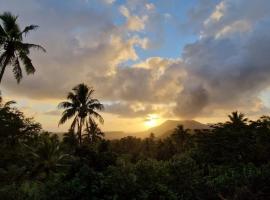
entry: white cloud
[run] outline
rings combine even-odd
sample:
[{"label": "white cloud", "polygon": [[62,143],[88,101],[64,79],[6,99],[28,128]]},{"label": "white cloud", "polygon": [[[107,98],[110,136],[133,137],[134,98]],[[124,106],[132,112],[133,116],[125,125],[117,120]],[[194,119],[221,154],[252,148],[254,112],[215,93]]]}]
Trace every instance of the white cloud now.
[{"label": "white cloud", "polygon": [[145,27],[145,23],[147,22],[148,18],[148,16],[146,15],[142,15],[144,16],[140,17],[136,15],[131,15],[130,12],[127,7],[121,5],[119,9],[121,14],[125,17],[126,17],[126,26],[129,30],[134,31],[140,31],[144,29]]},{"label": "white cloud", "polygon": [[226,6],[225,1],[221,1],[215,8],[215,9],[209,17],[210,18],[207,18],[204,22],[204,23],[206,26],[212,23],[216,23],[223,17],[227,7]]},{"label": "white cloud", "polygon": [[155,9],[155,5],[152,3],[146,3],[145,6],[147,10],[154,10]]}]

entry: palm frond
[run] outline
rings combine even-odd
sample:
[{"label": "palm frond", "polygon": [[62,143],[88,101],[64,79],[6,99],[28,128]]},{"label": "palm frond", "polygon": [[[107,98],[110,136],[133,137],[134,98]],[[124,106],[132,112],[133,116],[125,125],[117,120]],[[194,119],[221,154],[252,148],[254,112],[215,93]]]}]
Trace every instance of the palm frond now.
[{"label": "palm frond", "polygon": [[86,85],[82,83],[83,84],[79,84],[77,87],[73,88],[76,90],[74,90],[76,93],[77,97],[82,104],[85,104],[86,103],[89,90],[89,87]]},{"label": "palm frond", "polygon": [[20,59],[16,58],[14,59],[13,68],[13,72],[16,79],[18,83],[19,83],[23,76],[19,60]]},{"label": "palm frond", "polygon": [[71,102],[65,101],[63,102],[62,102],[58,104],[58,108],[61,109],[72,108],[73,106],[73,104]]},{"label": "palm frond", "polygon": [[31,60],[24,52],[20,51],[19,54],[19,56],[24,65],[25,69],[27,74],[33,74],[35,71],[35,69],[33,65]]},{"label": "palm frond", "polygon": [[93,109],[98,110],[104,110],[104,105],[98,102],[97,103],[93,103],[89,105],[88,104],[88,108],[92,109],[95,110]]},{"label": "palm frond", "polygon": [[74,104],[78,103],[78,100],[77,95],[72,92],[69,92],[67,96],[67,99],[71,100]]},{"label": "palm frond", "polygon": [[0,26],[0,37],[6,37],[7,35],[7,34],[1,25]]},{"label": "palm frond", "polygon": [[64,124],[66,121],[74,116],[76,112],[76,109],[72,108],[70,109],[66,109],[68,110],[63,111],[62,116],[60,120],[58,125]]},{"label": "palm frond", "polygon": [[91,99],[89,100],[88,100],[87,104],[89,105],[97,103],[100,103],[98,99]]},{"label": "palm frond", "polygon": [[78,122],[78,117],[76,116],[73,121],[70,127],[70,130],[74,131],[75,129],[75,127]]},{"label": "palm frond", "polygon": [[[87,99],[87,101],[94,92],[94,89],[92,88],[88,88],[88,92]],[[92,99],[91,98],[91,100],[92,100]]]},{"label": "palm frond", "polygon": [[[20,30],[19,26],[16,21],[17,21],[18,16],[13,15],[9,12],[4,12],[1,16],[0,14],[0,19],[1,19],[3,24],[3,28],[7,34],[8,33],[10,36],[14,37],[18,37],[20,32]],[[21,39],[20,37],[19,39]]]},{"label": "palm frond", "polygon": [[3,44],[4,44],[7,37],[7,34],[1,25],[0,23],[0,47],[1,49]]},{"label": "palm frond", "polygon": [[33,49],[40,50],[44,52],[46,52],[46,49],[40,45],[28,43],[22,43],[23,48],[28,50]]},{"label": "palm frond", "polygon": [[3,66],[4,62],[6,59],[8,52],[6,51],[2,53],[0,57],[0,68]]},{"label": "palm frond", "polygon": [[22,32],[20,32],[21,37],[24,33],[25,35],[29,33],[29,31],[34,30],[35,30],[40,26],[36,25],[28,25],[30,26],[26,26]]},{"label": "palm frond", "polygon": [[3,75],[5,71],[6,66],[9,65],[14,58],[14,54],[13,52],[11,53],[6,51],[4,54],[5,54],[3,58],[2,56],[4,55],[2,53],[2,55],[0,59],[0,82],[2,81]]},{"label": "palm frond", "polygon": [[98,119],[101,124],[105,123],[104,122],[104,120],[102,116],[96,112],[94,111],[91,112],[91,113],[94,117]]}]

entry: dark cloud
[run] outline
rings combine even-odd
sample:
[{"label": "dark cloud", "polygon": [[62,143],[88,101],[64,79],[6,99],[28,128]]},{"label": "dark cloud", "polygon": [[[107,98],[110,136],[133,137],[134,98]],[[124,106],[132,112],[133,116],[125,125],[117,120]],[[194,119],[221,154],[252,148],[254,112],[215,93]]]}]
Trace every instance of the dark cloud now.
[{"label": "dark cloud", "polygon": [[[184,116],[190,113],[194,115],[199,114],[204,109],[211,111],[222,108],[223,110],[242,109],[248,110],[255,109],[256,105],[260,103],[259,94],[270,86],[270,79],[268,75],[270,72],[270,62],[268,54],[270,50],[270,15],[266,15],[263,11],[260,18],[258,12],[256,15],[258,20],[255,22],[247,21],[250,27],[249,31],[242,32],[241,27],[237,27],[226,25],[228,31],[221,35],[219,33],[223,30],[222,26],[205,36],[201,39],[194,43],[186,46],[184,51],[183,58],[185,63],[188,76],[184,83],[184,89],[177,100],[177,112],[180,116]],[[232,12],[241,11],[244,1],[239,1],[238,4],[233,4],[232,1],[224,1],[225,5],[229,4],[230,10],[224,10],[224,20],[228,18],[227,14]],[[255,17],[255,13],[260,11],[257,6],[254,10],[250,10],[250,15]],[[190,84],[200,85],[199,90],[190,88]],[[239,15],[235,12],[236,20],[239,21]],[[242,20],[248,19],[247,12],[246,14]],[[270,5],[265,0],[264,4]],[[266,110],[261,107],[256,109]],[[233,24],[232,18],[229,24]]]},{"label": "dark cloud", "polygon": [[185,76],[183,66],[181,61],[177,61],[161,59],[158,63],[150,61],[146,64],[148,68],[134,67],[121,67],[117,68],[115,73],[111,75],[105,76],[95,76],[89,75],[91,82],[96,83],[95,87],[98,93],[106,99],[108,99],[116,101],[121,100],[133,102],[152,103],[152,104],[165,103],[171,103],[177,94],[177,93],[181,88],[180,80]]},{"label": "dark cloud", "polygon": [[[115,103],[113,104],[105,105],[105,112],[111,113],[117,115],[121,117],[133,118],[134,117],[144,117],[150,113],[151,113],[158,111],[151,106],[152,105],[147,105],[142,107],[138,107],[138,104],[136,109],[136,104],[120,103]],[[132,107],[133,106],[135,107]]]},{"label": "dark cloud", "polygon": [[200,86],[193,86],[192,83],[180,93],[179,94],[176,100],[176,106],[174,110],[174,113],[179,116],[187,118],[192,118],[202,112],[203,108],[208,104],[208,95],[206,90]]},{"label": "dark cloud", "polygon": [[196,4],[188,10],[187,15],[188,16],[185,22],[175,22],[177,25],[178,23],[179,31],[184,34],[190,32],[194,33],[198,35],[202,29],[203,27],[203,20],[207,18],[211,13],[215,7],[221,0],[196,0],[197,4]]}]

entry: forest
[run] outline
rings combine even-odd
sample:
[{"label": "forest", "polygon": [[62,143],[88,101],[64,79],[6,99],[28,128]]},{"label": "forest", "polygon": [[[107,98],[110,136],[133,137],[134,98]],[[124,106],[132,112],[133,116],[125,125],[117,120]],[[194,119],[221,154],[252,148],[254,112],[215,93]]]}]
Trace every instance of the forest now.
[{"label": "forest", "polygon": [[102,131],[94,124],[90,124],[83,132],[81,139],[71,130],[65,134],[61,141],[57,135],[43,131],[40,124],[24,116],[24,114],[14,107],[13,102],[2,102],[0,108],[0,155],[0,193],[1,199],[71,199],[153,199],[183,199],[187,200],[202,199],[231,199],[235,200],[262,199],[268,199],[270,194],[270,117],[264,116],[255,121],[248,121],[241,113],[233,112],[230,117],[228,122],[214,125],[211,129],[202,131],[198,130],[194,134],[190,134],[188,130],[179,125],[174,131],[172,135],[164,139],[156,138],[154,134],[144,139],[132,137],[127,137],[117,140],[104,140]]},{"label": "forest", "polygon": [[[61,139],[58,135],[43,130],[41,124],[26,116],[16,106],[16,101],[6,101],[3,94],[0,101],[0,200],[45,200],[49,199],[62,200],[160,200],[258,200],[269,199],[270,193],[270,117],[264,116],[256,120],[250,120],[242,113],[235,111],[228,115],[228,121],[214,124],[209,129],[199,130],[192,132],[181,125],[177,126],[171,135],[165,138],[157,138],[154,132],[144,139],[129,136],[120,139],[106,140],[97,120],[101,123],[104,121],[100,113],[105,106],[93,97],[94,89],[82,83],[73,88],[67,95],[67,100],[59,103],[59,109],[64,110],[59,122],[59,126],[71,120],[70,128]],[[46,50],[41,46],[22,42],[25,34],[38,27],[34,25],[28,26],[21,31],[16,21],[17,17],[9,13],[5,13],[0,16],[2,23],[0,27],[0,35],[1,55],[0,60],[1,68],[0,81],[4,74],[6,67],[11,67],[18,83],[22,78],[21,63],[25,68],[27,74],[35,73],[35,69],[29,57],[30,49]]]}]

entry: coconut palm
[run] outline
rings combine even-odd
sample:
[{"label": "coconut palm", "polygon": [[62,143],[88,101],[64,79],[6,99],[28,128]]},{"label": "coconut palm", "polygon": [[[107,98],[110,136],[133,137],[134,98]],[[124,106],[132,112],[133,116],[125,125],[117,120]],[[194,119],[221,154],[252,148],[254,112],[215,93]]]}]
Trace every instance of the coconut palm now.
[{"label": "coconut palm", "polygon": [[83,135],[85,139],[86,142],[89,142],[94,143],[100,140],[104,137],[104,134],[98,126],[97,123],[91,120],[88,123],[87,121],[87,126],[85,130],[85,134]]},{"label": "coconut palm", "polygon": [[28,163],[31,165],[31,175],[34,176],[41,176],[45,178],[49,176],[51,172],[55,172],[56,171],[60,168],[64,168],[72,157],[68,154],[63,153],[62,149],[60,147],[60,142],[57,136],[55,135],[50,135],[46,133],[43,134],[39,136],[39,137],[36,145],[30,146],[24,144],[26,154],[28,154],[31,162],[32,163]]},{"label": "coconut palm", "polygon": [[17,21],[18,16],[14,16],[9,12],[4,12],[0,17],[1,22],[0,27],[0,53],[1,51],[0,60],[0,81],[1,83],[6,67],[8,66],[12,66],[14,75],[18,83],[19,83],[23,76],[22,70],[20,65],[23,64],[26,72],[26,74],[33,74],[35,71],[35,69],[30,58],[29,57],[30,49],[36,49],[41,50],[45,53],[45,49],[42,46],[34,44],[28,43],[23,43],[23,36],[26,36],[29,32],[38,28],[38,25],[31,25],[27,26],[22,30],[21,30]]},{"label": "coconut palm", "polygon": [[185,147],[187,144],[189,136],[190,129],[185,129],[183,125],[178,125],[174,130],[171,136],[176,143],[177,150],[178,149],[180,150],[178,151],[182,151],[186,148]]},{"label": "coconut palm", "polygon": [[61,102],[58,106],[61,109],[65,109],[62,114],[62,116],[59,122],[59,125],[63,124],[68,120],[72,118],[73,118],[70,129],[74,132],[76,128],[80,146],[82,143],[82,133],[83,127],[87,126],[87,122],[94,121],[94,117],[95,118],[99,119],[100,123],[103,123],[104,121],[100,114],[96,111],[104,110],[104,106],[99,102],[99,100],[92,98],[94,91],[93,89],[84,84],[80,84],[78,85],[72,89],[73,91],[68,93],[67,98],[68,101]]},{"label": "coconut palm", "polygon": [[227,123],[227,124],[232,125],[236,127],[240,127],[246,125],[248,120],[243,113],[239,113],[238,111],[234,111],[236,112],[232,112],[229,116],[228,114],[229,120]]}]

